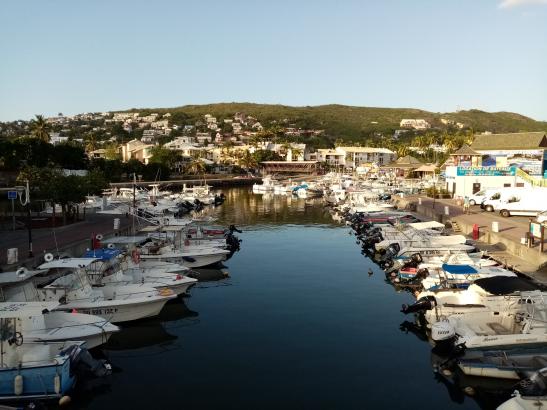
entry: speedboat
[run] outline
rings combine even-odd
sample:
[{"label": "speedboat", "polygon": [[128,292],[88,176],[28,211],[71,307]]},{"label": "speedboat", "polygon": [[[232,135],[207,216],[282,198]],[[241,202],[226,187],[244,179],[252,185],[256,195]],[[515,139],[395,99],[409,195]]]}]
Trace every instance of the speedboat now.
[{"label": "speedboat", "polygon": [[157,290],[152,287],[140,285],[115,285],[105,284],[100,287],[92,287],[85,269],[97,260],[96,258],[67,258],[44,263],[38,268],[48,270],[47,275],[42,277],[42,282],[38,286],[38,294],[41,301],[58,301],[62,303],[54,310],[93,314],[104,318],[113,323],[117,323],[131,321],[158,315],[167,301],[176,297],[173,291],[167,289]]}]

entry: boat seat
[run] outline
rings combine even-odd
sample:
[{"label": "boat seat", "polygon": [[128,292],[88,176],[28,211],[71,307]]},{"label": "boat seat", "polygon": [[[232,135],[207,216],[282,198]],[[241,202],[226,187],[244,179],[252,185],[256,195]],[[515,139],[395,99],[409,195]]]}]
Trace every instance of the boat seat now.
[{"label": "boat seat", "polygon": [[492,333],[490,329],[486,329],[482,327],[479,325],[468,325],[467,327],[474,333],[479,336],[487,336],[491,334]]},{"label": "boat seat", "polygon": [[499,323],[494,322],[492,323],[487,323],[488,326],[498,335],[505,335],[512,334],[512,332],[507,328],[501,324]]},{"label": "boat seat", "polygon": [[543,356],[533,356],[532,359],[532,363],[539,368],[542,368],[547,367],[547,357]]}]

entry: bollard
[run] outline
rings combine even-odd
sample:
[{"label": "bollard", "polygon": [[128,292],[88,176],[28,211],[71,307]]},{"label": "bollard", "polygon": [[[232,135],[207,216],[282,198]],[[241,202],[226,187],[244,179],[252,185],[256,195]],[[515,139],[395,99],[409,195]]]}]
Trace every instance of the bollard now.
[{"label": "bollard", "polygon": [[7,249],[7,264],[13,264],[18,263],[18,248],[11,248]]},{"label": "bollard", "polygon": [[420,198],[422,197],[418,198],[418,204],[421,205],[422,205],[422,198]]},{"label": "bollard", "polygon": [[494,232],[498,233],[499,231],[499,222],[497,221],[493,221],[492,224],[492,232]]},{"label": "bollard", "polygon": [[120,226],[120,218],[115,218],[114,221],[114,230],[119,230]]},{"label": "bollard", "polygon": [[473,224],[473,229],[472,234],[473,240],[478,240],[479,238],[480,231],[479,229],[479,225],[477,224]]},{"label": "bollard", "polygon": [[445,206],[444,208],[444,212],[446,216],[447,215],[448,217],[449,213],[449,206]]}]

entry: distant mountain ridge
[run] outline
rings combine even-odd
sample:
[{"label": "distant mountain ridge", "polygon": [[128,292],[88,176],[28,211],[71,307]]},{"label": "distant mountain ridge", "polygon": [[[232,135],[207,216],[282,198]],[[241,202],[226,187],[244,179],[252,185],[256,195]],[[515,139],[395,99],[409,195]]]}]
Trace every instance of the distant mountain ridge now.
[{"label": "distant mountain ridge", "polygon": [[196,121],[206,114],[210,114],[220,119],[230,118],[237,112],[243,112],[256,118],[266,127],[273,121],[280,122],[280,125],[304,128],[324,129],[327,134],[334,136],[356,138],[369,136],[372,131],[389,132],[399,128],[400,120],[406,118],[422,118],[430,122],[433,127],[447,128],[440,120],[445,119],[462,123],[476,132],[489,131],[496,133],[503,133],[525,131],[547,131],[547,122],[533,119],[516,113],[506,112],[487,112],[475,109],[448,113],[436,113],[418,109],[408,108],[389,108],[349,106],[336,104],[315,106],[295,106],[247,103],[237,103],[233,102],[198,105],[189,105],[171,108],[154,108],[132,109],[126,111],[137,111],[144,114],[153,112],[164,113],[171,112],[171,119],[174,123]]}]

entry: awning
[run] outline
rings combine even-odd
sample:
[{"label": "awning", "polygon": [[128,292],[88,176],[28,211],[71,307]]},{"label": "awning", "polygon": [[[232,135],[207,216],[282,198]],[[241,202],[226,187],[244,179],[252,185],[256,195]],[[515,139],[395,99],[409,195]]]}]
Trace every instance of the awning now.
[{"label": "awning", "polygon": [[54,259],[53,261],[44,263],[37,268],[41,269],[66,268],[83,268],[88,266],[92,263],[99,260],[98,258],[68,258],[64,259]]}]

